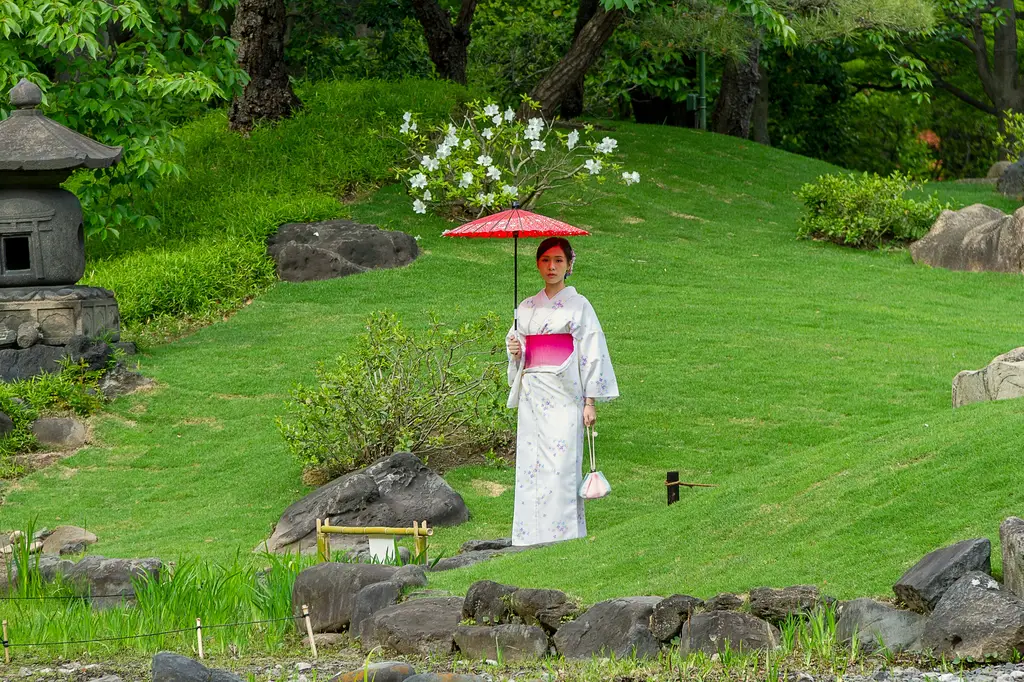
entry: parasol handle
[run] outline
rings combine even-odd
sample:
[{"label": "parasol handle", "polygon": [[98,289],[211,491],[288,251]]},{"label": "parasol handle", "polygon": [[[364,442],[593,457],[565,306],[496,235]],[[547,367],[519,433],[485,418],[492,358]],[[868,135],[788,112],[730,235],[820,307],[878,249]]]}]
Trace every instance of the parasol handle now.
[{"label": "parasol handle", "polygon": [[518,231],[513,231],[514,249],[514,305],[513,309],[514,313],[514,328],[516,333],[518,333]]}]

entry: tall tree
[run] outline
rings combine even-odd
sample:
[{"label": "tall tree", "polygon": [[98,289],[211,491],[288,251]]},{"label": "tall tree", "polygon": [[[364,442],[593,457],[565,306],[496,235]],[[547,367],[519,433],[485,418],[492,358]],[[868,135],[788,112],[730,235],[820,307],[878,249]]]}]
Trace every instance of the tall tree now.
[{"label": "tall tree", "polygon": [[248,74],[250,79],[243,92],[234,98],[229,109],[229,123],[232,130],[247,131],[259,120],[275,121],[287,117],[302,104],[292,90],[284,59],[284,43],[287,20],[284,0],[238,0],[235,17],[232,27],[232,35],[238,42],[238,62]]},{"label": "tall tree", "polygon": [[478,0],[462,0],[459,13],[453,25],[450,11],[441,7],[438,0],[412,0],[413,9],[418,20],[423,28],[430,56],[440,77],[461,84],[466,84],[467,53],[471,38],[470,28]]},{"label": "tall tree", "polygon": [[[561,104],[561,118],[568,119],[578,117],[584,112],[584,75],[569,87]],[[579,0],[572,38],[574,42],[582,30],[598,10],[600,0]]]}]

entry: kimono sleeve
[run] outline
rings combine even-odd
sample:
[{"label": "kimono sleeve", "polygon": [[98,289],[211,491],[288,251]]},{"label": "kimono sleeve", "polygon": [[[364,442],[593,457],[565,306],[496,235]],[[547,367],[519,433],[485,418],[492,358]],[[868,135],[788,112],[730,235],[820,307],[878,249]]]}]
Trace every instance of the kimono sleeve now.
[{"label": "kimono sleeve", "polygon": [[579,325],[574,334],[577,340],[580,373],[584,397],[593,398],[597,400],[610,400],[619,396],[616,379],[610,358],[605,337],[599,321],[591,304],[587,301],[583,305],[580,314]]}]

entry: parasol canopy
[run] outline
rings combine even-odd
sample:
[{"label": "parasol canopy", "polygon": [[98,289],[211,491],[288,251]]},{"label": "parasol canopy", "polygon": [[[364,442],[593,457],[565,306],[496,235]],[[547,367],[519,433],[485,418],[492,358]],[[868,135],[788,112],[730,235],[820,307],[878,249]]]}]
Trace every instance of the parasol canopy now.
[{"label": "parasol canopy", "polygon": [[518,287],[518,239],[522,237],[535,238],[579,236],[588,236],[589,232],[560,221],[528,211],[519,208],[518,203],[514,203],[511,209],[479,218],[455,228],[443,232],[442,236],[451,237],[486,238],[512,238],[514,242],[514,311],[515,325],[517,329]]}]

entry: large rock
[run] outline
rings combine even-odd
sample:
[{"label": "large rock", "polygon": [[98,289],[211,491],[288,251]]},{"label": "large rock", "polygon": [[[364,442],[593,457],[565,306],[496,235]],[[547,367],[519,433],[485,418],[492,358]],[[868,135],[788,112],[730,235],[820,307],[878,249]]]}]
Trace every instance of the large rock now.
[{"label": "large rock", "polygon": [[736,611],[742,609],[745,603],[744,599],[739,595],[732,593],[720,593],[709,599],[705,603],[704,608],[709,611]]},{"label": "large rock", "polygon": [[576,617],[579,613],[579,606],[568,599],[567,595],[559,590],[522,588],[515,591],[510,600],[513,611],[527,625],[541,625],[549,634],[557,631],[563,623]]},{"label": "large rock", "polygon": [[1024,161],[1018,159],[1018,161],[1007,165],[1000,174],[997,181],[997,190],[1004,195],[1013,198],[1021,198],[1024,194]]},{"label": "large rock", "polygon": [[919,651],[921,647],[921,639],[927,620],[926,616],[908,610],[900,610],[868,598],[861,598],[842,604],[836,628],[837,635],[843,643],[849,644],[855,635],[861,649],[869,652],[884,648],[893,653],[909,651]]},{"label": "large rock", "polygon": [[42,559],[40,561],[40,571],[45,579],[52,580],[59,576],[74,587],[77,594],[90,597],[90,601],[94,607],[102,608],[114,606],[133,601],[135,596],[133,581],[144,580],[158,580],[163,567],[161,560],[153,558],[137,559],[106,558],[98,555],[86,556],[76,563],[64,560],[56,561],[46,565],[50,568],[44,571]]},{"label": "large rock", "polygon": [[293,614],[300,616],[303,603],[310,607],[310,621],[314,632],[339,632],[349,627],[356,604],[356,595],[366,586],[391,580],[399,569],[393,566],[324,562],[302,570],[295,580],[292,592]]},{"label": "large rock", "polygon": [[548,651],[548,639],[544,630],[536,626],[513,624],[505,624],[493,626],[459,626],[456,630],[454,636],[457,647],[466,658],[480,660],[528,661],[544,657]]},{"label": "large rock", "polygon": [[190,658],[169,652],[159,652],[152,658],[152,682],[242,682],[241,678],[227,671],[212,669],[208,668],[201,663]]},{"label": "large rock", "polygon": [[1000,179],[1010,165],[1013,163],[1007,160],[1002,161],[997,161],[991,166],[986,175],[986,179]]},{"label": "large rock", "polygon": [[975,204],[957,211],[943,210],[930,231],[921,239],[913,243],[910,248],[914,262],[953,270],[1021,273],[1024,256],[1024,209],[1019,209],[1009,216],[997,209],[980,204]]},{"label": "large rock", "polygon": [[418,256],[418,247],[414,238],[402,232],[381,230],[375,226],[360,224],[347,220],[332,220],[310,224],[284,224],[267,241],[269,253],[277,265],[277,272],[280,279],[293,282],[327,279],[365,272],[372,269],[401,267],[410,263]]},{"label": "large rock", "polygon": [[653,612],[650,625],[652,633],[658,641],[667,642],[679,634],[682,626],[704,602],[698,598],[687,595],[675,594],[658,603]]},{"label": "large rock", "polygon": [[1024,653],[1024,601],[1005,590],[990,576],[979,571],[973,571],[961,577],[944,595],[925,625],[921,643],[923,649],[936,657],[981,659],[988,658],[1008,659],[1017,654]]},{"label": "large rock", "polygon": [[396,582],[387,581],[367,585],[356,593],[354,600],[349,628],[352,633],[357,634],[361,631],[361,627],[364,622],[371,619],[378,612],[400,601],[402,594],[402,587]]},{"label": "large rock", "polygon": [[362,628],[367,637],[361,636],[361,646],[366,650],[378,644],[388,650],[406,655],[437,656],[447,656],[452,652],[454,645],[454,633],[459,624],[462,611],[463,597],[442,597],[407,601],[381,610],[372,618],[372,628]]},{"label": "large rock", "polygon": [[1005,588],[1018,597],[1024,599],[1024,520],[1017,517],[1007,517],[1000,526],[1000,542],[1002,554],[1002,563],[1003,579]]},{"label": "large rock", "polygon": [[995,357],[986,367],[979,370],[965,370],[958,373],[952,381],[952,402],[953,408],[977,402],[1024,397],[1024,346]]},{"label": "large rock", "polygon": [[763,587],[752,589],[749,594],[750,611],[752,615],[774,623],[781,623],[791,616],[801,616],[806,615],[819,608],[836,603],[833,598],[821,595],[817,587],[813,585],[800,585],[778,589]]},{"label": "large rock", "polygon": [[567,659],[589,659],[595,656],[613,655],[619,658],[627,658],[635,655],[637,659],[657,657],[661,645],[650,630],[650,619],[656,605],[661,601],[661,597],[630,597],[614,599],[598,603],[574,621],[562,625],[554,636],[554,643],[559,653]]},{"label": "large rock", "polygon": [[365,469],[349,473],[325,485],[288,507],[284,512],[267,544],[270,552],[288,552],[315,546],[315,527],[317,518],[330,518],[333,525],[411,527],[413,522],[426,520],[431,526],[452,526],[467,522],[469,514],[462,497],[411,453],[396,453]]},{"label": "large rock", "polygon": [[509,622],[512,611],[510,598],[518,588],[487,580],[481,580],[473,583],[468,590],[464,602],[462,614],[463,619],[470,620],[479,625],[491,625]]},{"label": "large rock", "polygon": [[91,545],[97,542],[97,537],[92,533],[82,528],[74,526],[58,526],[44,538],[41,550],[42,554],[57,555],[72,553],[68,549]]},{"label": "large rock", "polygon": [[780,631],[768,622],[751,615],[734,611],[718,610],[693,615],[680,633],[680,655],[686,655],[700,650],[710,656],[725,650],[727,641],[730,650],[748,652],[773,648],[780,643]]},{"label": "large rock", "polygon": [[928,613],[932,611],[947,589],[967,573],[974,571],[980,571],[987,574],[991,573],[991,542],[986,538],[966,540],[931,552],[905,573],[893,587],[894,594],[912,610],[922,613]]},{"label": "large rock", "polygon": [[67,417],[42,417],[35,420],[31,426],[32,432],[41,445],[52,448],[67,449],[74,449],[82,446],[87,442],[88,430],[85,424],[75,418]]},{"label": "large rock", "polygon": [[484,540],[470,540],[463,543],[460,548],[458,553],[461,554],[466,552],[470,552],[484,550],[497,550],[506,549],[512,546],[512,539],[510,538],[503,538]]}]

